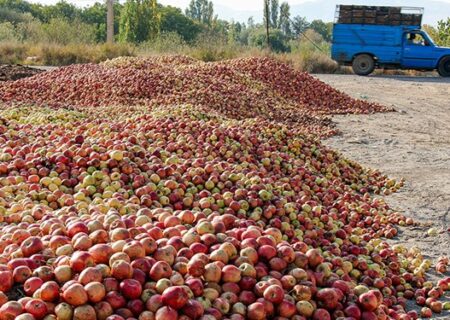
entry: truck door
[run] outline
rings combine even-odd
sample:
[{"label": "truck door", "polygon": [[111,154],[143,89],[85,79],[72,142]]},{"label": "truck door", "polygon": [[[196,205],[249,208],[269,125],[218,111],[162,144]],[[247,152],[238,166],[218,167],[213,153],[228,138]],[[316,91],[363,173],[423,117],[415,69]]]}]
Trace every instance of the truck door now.
[{"label": "truck door", "polygon": [[403,45],[403,53],[402,66],[407,68],[424,69],[433,69],[435,66],[434,47],[430,41],[419,31],[415,32],[414,31],[404,34]]}]

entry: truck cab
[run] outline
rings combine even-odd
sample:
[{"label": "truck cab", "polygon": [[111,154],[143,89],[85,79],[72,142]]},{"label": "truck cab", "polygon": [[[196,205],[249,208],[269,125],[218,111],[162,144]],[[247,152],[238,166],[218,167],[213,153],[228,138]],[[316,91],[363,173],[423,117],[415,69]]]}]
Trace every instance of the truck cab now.
[{"label": "truck cab", "polygon": [[415,13],[403,13],[405,8],[395,7],[342,6],[338,6],[337,13],[337,21],[333,27],[332,58],[342,65],[351,65],[355,73],[359,75],[368,75],[378,68],[428,70],[437,70],[441,76],[450,77],[450,48],[438,47],[430,37],[421,27],[421,23],[423,8],[407,8],[409,12],[416,9]]}]

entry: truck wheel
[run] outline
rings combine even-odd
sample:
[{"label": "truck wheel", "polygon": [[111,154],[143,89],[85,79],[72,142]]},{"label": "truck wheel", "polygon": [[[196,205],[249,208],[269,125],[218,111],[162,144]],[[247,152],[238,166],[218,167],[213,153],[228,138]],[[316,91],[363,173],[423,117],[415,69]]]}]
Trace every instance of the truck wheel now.
[{"label": "truck wheel", "polygon": [[450,77],[450,56],[445,56],[447,57],[443,57],[440,62],[438,67],[438,71],[441,77]]},{"label": "truck wheel", "polygon": [[354,58],[352,65],[353,70],[355,74],[364,76],[370,74],[374,71],[375,67],[375,62],[372,56],[371,56],[367,54],[360,54]]}]

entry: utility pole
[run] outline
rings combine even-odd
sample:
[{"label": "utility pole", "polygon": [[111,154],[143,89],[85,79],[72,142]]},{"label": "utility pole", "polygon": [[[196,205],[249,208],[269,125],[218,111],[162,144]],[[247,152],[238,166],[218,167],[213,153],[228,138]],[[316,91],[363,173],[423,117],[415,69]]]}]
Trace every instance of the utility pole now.
[{"label": "utility pole", "polygon": [[266,34],[267,46],[268,50],[271,50],[270,41],[269,36],[270,38],[270,27],[269,14],[270,16],[269,7],[269,0],[264,0],[266,21]]},{"label": "utility pole", "polygon": [[113,9],[114,0],[106,0],[107,4],[107,43],[113,43],[114,41],[114,7]]}]

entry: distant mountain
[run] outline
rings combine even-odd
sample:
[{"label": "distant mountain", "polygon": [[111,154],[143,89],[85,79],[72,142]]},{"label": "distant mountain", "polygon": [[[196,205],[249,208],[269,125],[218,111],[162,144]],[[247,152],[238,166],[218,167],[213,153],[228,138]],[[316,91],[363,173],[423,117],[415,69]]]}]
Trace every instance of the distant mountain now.
[{"label": "distant mountain", "polygon": [[[369,1],[365,0],[353,1],[349,1],[343,0],[339,1],[321,0],[309,0],[301,4],[291,5],[291,15],[294,16],[298,15],[306,17],[310,21],[317,19],[321,19],[325,21],[334,21],[335,8],[337,4],[374,5],[400,6],[415,7],[425,7],[423,23],[427,24],[436,25],[438,21],[450,17],[450,3],[442,1],[404,0],[385,0]],[[221,19],[238,21],[242,22],[246,22],[249,17],[253,17],[256,22],[262,22],[262,10],[244,11],[239,11],[223,5],[215,4],[215,10]]]}]

